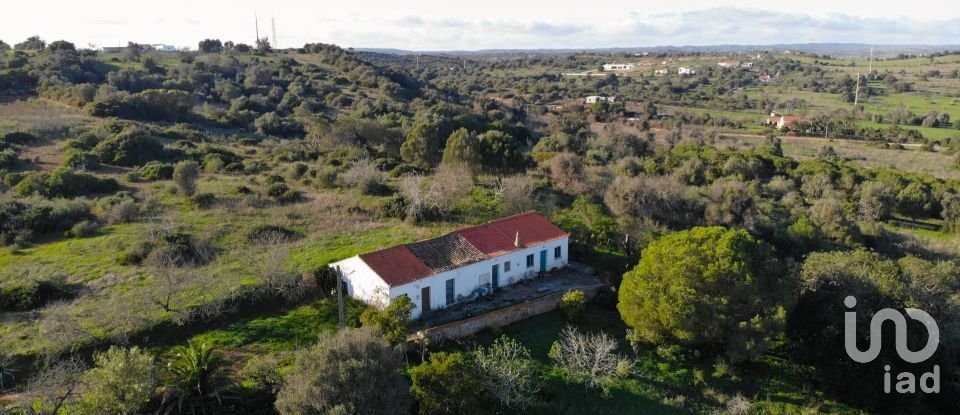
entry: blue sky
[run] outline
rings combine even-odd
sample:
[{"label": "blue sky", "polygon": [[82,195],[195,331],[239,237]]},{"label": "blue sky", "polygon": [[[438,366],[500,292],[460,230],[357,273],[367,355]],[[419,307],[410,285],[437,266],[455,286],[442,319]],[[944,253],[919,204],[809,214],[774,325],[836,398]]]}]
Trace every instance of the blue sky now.
[{"label": "blue sky", "polygon": [[79,45],[111,46],[131,41],[195,47],[198,40],[209,37],[251,43],[254,39],[254,10],[260,15],[260,36],[269,35],[271,17],[277,21],[277,38],[281,47],[299,46],[307,42],[335,43],[347,47],[377,47],[419,50],[470,50],[496,48],[576,48],[674,45],[751,44],[826,42],[888,44],[960,44],[960,2],[939,0],[886,1],[810,0],[786,3],[754,0],[736,1],[680,0],[607,0],[600,2],[489,0],[467,2],[447,0],[377,1],[314,1],[282,0],[192,1],[138,2],[114,0],[58,1],[20,2],[4,5],[0,39],[12,44],[36,33],[48,40],[67,39]]}]

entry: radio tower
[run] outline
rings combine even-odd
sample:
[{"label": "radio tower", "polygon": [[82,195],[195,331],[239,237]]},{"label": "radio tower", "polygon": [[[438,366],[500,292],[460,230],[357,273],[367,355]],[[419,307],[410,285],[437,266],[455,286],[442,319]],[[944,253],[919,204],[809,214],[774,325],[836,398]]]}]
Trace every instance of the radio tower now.
[{"label": "radio tower", "polygon": [[278,49],[278,44],[276,32],[275,21],[273,17],[271,17],[271,21],[273,41],[273,47],[274,49]]}]

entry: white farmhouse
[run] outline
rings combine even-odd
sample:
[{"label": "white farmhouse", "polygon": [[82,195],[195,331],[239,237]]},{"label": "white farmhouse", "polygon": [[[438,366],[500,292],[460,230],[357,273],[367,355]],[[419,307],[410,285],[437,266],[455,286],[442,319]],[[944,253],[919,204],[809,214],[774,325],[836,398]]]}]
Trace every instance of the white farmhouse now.
[{"label": "white farmhouse", "polygon": [[693,68],[687,67],[680,67],[678,70],[678,74],[681,75],[693,75],[695,74],[695,70]]},{"label": "white farmhouse", "polygon": [[554,269],[566,266],[568,262],[568,234],[536,212],[528,212],[479,225],[460,229],[436,238],[388,248],[355,256],[329,265],[340,269],[346,293],[369,304],[383,307],[398,296],[408,296],[415,306],[411,317],[416,318],[431,310],[443,308]]},{"label": "white farmhouse", "polygon": [[612,64],[602,64],[603,71],[620,71],[633,70],[635,66],[629,63],[614,63]]},{"label": "white farmhouse", "polygon": [[599,96],[588,96],[584,98],[584,104],[592,104],[600,102],[614,103],[617,97]]}]

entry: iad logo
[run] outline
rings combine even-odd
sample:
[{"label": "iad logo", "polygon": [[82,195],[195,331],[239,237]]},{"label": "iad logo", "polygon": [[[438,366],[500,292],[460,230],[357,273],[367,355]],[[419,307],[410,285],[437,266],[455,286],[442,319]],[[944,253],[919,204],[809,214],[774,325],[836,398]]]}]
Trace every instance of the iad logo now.
[{"label": "iad logo", "polygon": [[[895,343],[897,352],[901,359],[910,363],[920,363],[932,357],[939,345],[939,328],[933,318],[927,313],[918,309],[906,308],[907,315],[911,318],[922,323],[928,332],[928,339],[926,345],[918,351],[910,351],[907,345],[907,322],[903,314],[896,310],[887,308],[879,311],[873,316],[870,324],[869,347],[866,351],[859,351],[856,342],[856,330],[857,324],[855,311],[845,312],[845,348],[848,355],[854,360],[860,363],[867,363],[872,361],[879,355],[881,348],[881,328],[884,322],[891,321],[895,324]],[[918,385],[922,391],[928,393],[939,393],[940,389],[939,374],[939,365],[934,365],[932,372],[922,374]],[[895,388],[898,393],[912,393],[916,391],[917,381],[915,375],[909,372],[903,372],[896,376],[897,382]],[[891,393],[891,382],[890,365],[884,365],[884,393]],[[856,297],[849,296],[843,301],[847,308],[853,309],[857,303]]]}]

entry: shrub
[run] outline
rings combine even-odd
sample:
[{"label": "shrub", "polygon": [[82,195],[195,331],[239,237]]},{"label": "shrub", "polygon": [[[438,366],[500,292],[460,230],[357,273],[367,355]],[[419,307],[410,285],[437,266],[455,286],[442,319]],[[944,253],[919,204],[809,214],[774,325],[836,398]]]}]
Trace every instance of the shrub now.
[{"label": "shrub", "polygon": [[97,193],[103,193],[116,191],[119,185],[114,178],[101,178],[88,174],[76,172],[68,168],[61,167],[48,173],[32,173],[26,176],[15,188],[15,193],[20,196],[25,196],[37,194],[50,198],[57,197],[74,197]]},{"label": "shrub", "polygon": [[485,393],[483,385],[477,380],[474,364],[468,355],[463,353],[449,353],[440,352],[432,354],[429,361],[413,368],[409,372],[412,383],[411,392],[418,398],[421,414],[448,414],[453,415],[482,414],[495,412],[484,398]]},{"label": "shrub", "polygon": [[277,198],[277,202],[283,204],[287,204],[296,203],[302,200],[302,192],[295,190],[288,190],[281,195]]},{"label": "shrub", "polygon": [[337,179],[339,173],[336,167],[330,166],[323,166],[317,170],[316,175],[316,182],[319,187],[328,189],[336,186]]},{"label": "shrub", "polygon": [[14,144],[18,144],[23,145],[30,144],[38,140],[36,136],[32,134],[24,132],[17,131],[15,132],[9,132],[0,136],[0,143]]},{"label": "shrub", "polygon": [[100,162],[98,157],[96,155],[86,151],[71,151],[66,154],[63,164],[66,167],[76,170],[82,171],[89,170],[93,170],[99,167]]},{"label": "shrub", "polygon": [[131,166],[142,165],[150,161],[165,159],[169,156],[159,141],[154,138],[144,129],[137,127],[128,127],[119,133],[111,135],[99,142],[92,151],[104,164],[123,166]]},{"label": "shrub", "polygon": [[72,296],[67,285],[67,276],[57,271],[40,266],[32,265],[6,267],[0,274],[0,311],[26,311],[39,308],[50,302],[68,298]]},{"label": "shrub", "polygon": [[173,178],[179,191],[186,196],[192,196],[196,190],[196,182],[199,176],[199,165],[195,162],[190,160],[178,162],[174,169]]},{"label": "shrub", "polygon": [[122,414],[137,413],[150,401],[158,381],[153,357],[136,346],[128,349],[115,346],[111,346],[107,351],[94,356],[95,367],[83,375],[84,388],[79,404],[87,413],[109,413]]},{"label": "shrub", "polygon": [[148,180],[169,180],[173,178],[174,168],[172,164],[155,161],[150,161],[139,169],[139,172],[142,178]]},{"label": "shrub", "polygon": [[81,238],[88,237],[94,235],[99,228],[99,224],[95,221],[90,220],[86,220],[77,223],[68,231],[67,231],[65,236],[68,236],[76,238]]},{"label": "shrub", "polygon": [[398,348],[393,347],[371,329],[340,330],[336,334],[321,336],[318,344],[301,352],[295,365],[285,377],[285,382],[276,399],[276,408],[282,415],[352,413],[373,415],[403,413],[409,410],[408,384],[401,373],[405,361]]},{"label": "shrub", "polygon": [[201,193],[197,194],[190,199],[191,204],[199,208],[203,209],[210,208],[216,202],[216,198],[214,194],[210,193]]},{"label": "shrub", "polygon": [[287,185],[283,183],[275,183],[270,186],[267,191],[268,195],[272,197],[280,197],[284,195],[289,189]]},{"label": "shrub", "polygon": [[571,320],[575,320],[580,318],[585,308],[585,296],[582,290],[568,290],[562,297],[560,305],[561,311]]},{"label": "shrub", "polygon": [[7,170],[12,170],[18,167],[20,163],[20,159],[17,157],[17,153],[11,149],[0,150],[0,171]]}]

